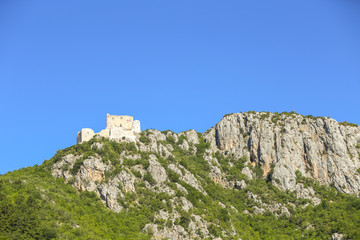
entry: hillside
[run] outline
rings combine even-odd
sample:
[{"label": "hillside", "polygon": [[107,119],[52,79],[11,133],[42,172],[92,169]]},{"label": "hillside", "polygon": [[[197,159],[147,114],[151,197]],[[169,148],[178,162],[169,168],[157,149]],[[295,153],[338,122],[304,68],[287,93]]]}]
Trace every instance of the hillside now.
[{"label": "hillside", "polygon": [[360,127],[354,124],[341,123],[329,118],[304,116],[294,113],[267,113],[249,112],[227,115],[214,127],[202,134],[192,130],[177,134],[170,131],[161,132],[154,129],[143,131],[137,141],[114,141],[96,136],[89,141],[58,151],[56,155],[39,166],[19,170],[0,176],[0,239],[217,239],[360,239],[360,169]]}]

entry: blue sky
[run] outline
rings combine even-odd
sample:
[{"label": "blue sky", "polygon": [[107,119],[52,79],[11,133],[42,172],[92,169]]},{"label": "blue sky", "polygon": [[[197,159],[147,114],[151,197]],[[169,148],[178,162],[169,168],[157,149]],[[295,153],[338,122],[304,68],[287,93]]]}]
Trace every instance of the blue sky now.
[{"label": "blue sky", "polygon": [[0,5],[0,117],[1,135],[0,142],[1,156],[0,174],[20,168],[40,164],[54,155],[58,150],[75,144],[77,131],[87,126],[97,131],[105,128],[106,113],[132,115],[141,121],[142,129],[153,128],[161,130],[169,129],[177,132],[192,129],[202,132],[215,125],[224,114],[249,110],[279,112],[293,110],[304,115],[329,116],[339,121],[346,121],[360,124],[359,100],[360,78],[360,2],[353,0],[334,0],[212,1],[95,1],[91,0],[33,1],[1,0]]}]

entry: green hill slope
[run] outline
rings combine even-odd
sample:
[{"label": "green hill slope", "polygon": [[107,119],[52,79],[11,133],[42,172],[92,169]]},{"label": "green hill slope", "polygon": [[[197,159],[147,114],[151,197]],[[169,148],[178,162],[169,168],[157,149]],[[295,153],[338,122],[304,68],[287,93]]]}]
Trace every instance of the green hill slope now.
[{"label": "green hill slope", "polygon": [[[138,143],[117,142],[99,138],[59,151],[54,157],[42,165],[19,170],[0,176],[0,239],[149,239],[155,235],[157,240],[163,238],[196,239],[331,239],[334,233],[342,233],[346,239],[360,239],[360,199],[304,177],[298,171],[296,182],[306,189],[313,189],[314,193],[311,198],[300,197],[294,192],[280,190],[271,183],[271,173],[264,178],[262,169],[258,166],[249,166],[247,157],[239,158],[217,152],[209,152],[209,144],[204,141],[200,134],[195,134],[197,140],[191,140],[190,135],[150,130],[143,132]],[[102,195],[107,188],[110,195],[113,185],[118,193],[115,203],[119,206],[118,210]],[[94,171],[99,169],[101,164],[105,166],[103,178],[94,178]],[[58,170],[67,177],[54,178],[52,174]],[[245,167],[249,169],[253,177],[244,174]],[[160,151],[154,151],[151,147],[154,142]],[[96,163],[95,170],[90,167],[89,163]],[[220,173],[214,175],[215,169],[219,169]],[[320,199],[318,203],[313,199]]]},{"label": "green hill slope", "polygon": [[149,239],[149,236],[142,234],[141,230],[147,220],[145,214],[136,209],[128,212],[115,213],[105,207],[94,193],[88,192],[77,193],[73,187],[64,183],[63,179],[55,179],[41,166],[22,169],[0,176],[0,239]]}]

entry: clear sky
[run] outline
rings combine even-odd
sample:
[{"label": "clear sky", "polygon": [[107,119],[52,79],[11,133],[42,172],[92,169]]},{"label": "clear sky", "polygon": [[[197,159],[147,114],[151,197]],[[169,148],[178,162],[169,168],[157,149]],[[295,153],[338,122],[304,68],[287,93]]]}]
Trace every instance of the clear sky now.
[{"label": "clear sky", "polygon": [[28,1],[0,0],[0,124],[1,128],[0,147],[0,174],[23,167],[39,164],[53,156],[57,150],[76,144],[76,134],[82,128],[88,127],[98,131],[106,127],[106,113],[121,115],[131,115],[141,121],[142,129],[154,128],[161,130],[169,129],[178,132],[191,129],[203,132],[217,123],[224,114],[249,110],[279,112],[293,110],[304,115],[329,116],[339,121],[346,121],[360,124],[359,100],[360,86],[360,2],[356,0],[280,0],[264,1],[240,0],[218,1],[205,0],[187,1],[154,0],[124,1],[112,0],[102,1],[94,0]]}]

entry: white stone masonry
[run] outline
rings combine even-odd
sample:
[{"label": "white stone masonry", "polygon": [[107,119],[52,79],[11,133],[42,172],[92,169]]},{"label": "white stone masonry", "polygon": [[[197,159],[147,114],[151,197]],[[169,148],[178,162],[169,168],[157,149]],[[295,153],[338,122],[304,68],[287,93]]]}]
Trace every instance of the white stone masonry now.
[{"label": "white stone masonry", "polygon": [[99,133],[95,133],[92,129],[88,128],[84,128],[79,131],[77,135],[77,144],[82,143],[89,140],[96,135],[111,139],[118,140],[125,139],[135,141],[141,132],[140,123],[139,119],[134,121],[132,116],[128,116],[124,115],[120,116],[107,114],[107,120],[106,129],[101,130]]}]

